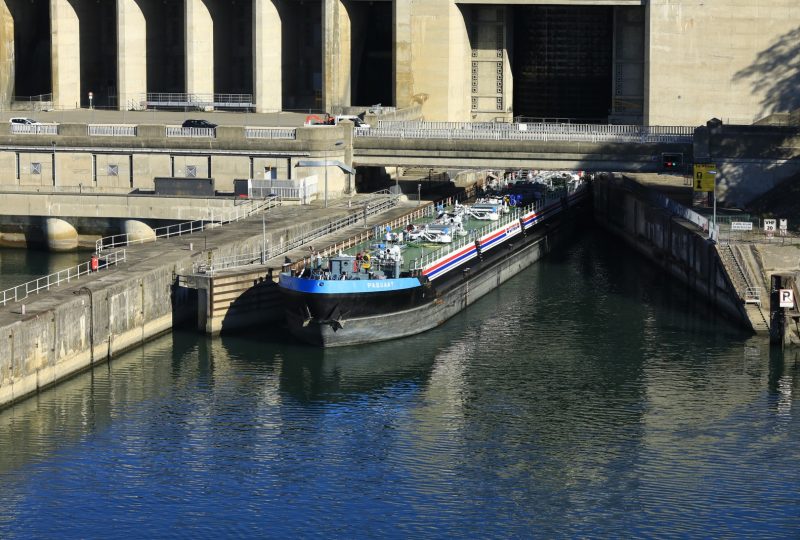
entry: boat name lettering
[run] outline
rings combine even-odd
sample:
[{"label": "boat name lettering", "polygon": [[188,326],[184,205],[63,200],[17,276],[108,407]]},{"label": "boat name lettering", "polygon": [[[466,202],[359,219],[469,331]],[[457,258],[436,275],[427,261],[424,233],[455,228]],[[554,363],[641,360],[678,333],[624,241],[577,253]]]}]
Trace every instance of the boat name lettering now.
[{"label": "boat name lettering", "polygon": [[392,282],[384,281],[371,281],[367,283],[367,288],[378,289],[382,289],[394,287]]}]

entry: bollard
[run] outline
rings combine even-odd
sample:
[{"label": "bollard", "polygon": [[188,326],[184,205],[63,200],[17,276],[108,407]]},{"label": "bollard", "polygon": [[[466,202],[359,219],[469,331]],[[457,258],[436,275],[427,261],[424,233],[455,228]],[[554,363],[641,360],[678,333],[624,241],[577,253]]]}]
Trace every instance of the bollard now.
[{"label": "bollard", "polygon": [[24,315],[26,314],[26,307],[23,303],[21,306],[21,314]]},{"label": "bollard", "polygon": [[193,251],[193,244],[191,241],[189,244],[189,251]]}]

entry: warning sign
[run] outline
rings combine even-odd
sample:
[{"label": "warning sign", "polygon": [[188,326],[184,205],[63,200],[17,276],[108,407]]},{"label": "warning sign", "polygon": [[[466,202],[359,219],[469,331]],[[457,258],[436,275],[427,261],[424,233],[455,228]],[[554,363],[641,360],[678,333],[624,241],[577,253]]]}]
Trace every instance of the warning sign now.
[{"label": "warning sign", "polygon": [[794,308],[793,289],[779,289],[779,307],[784,308]]},{"label": "warning sign", "polygon": [[695,192],[710,192],[714,191],[716,176],[718,174],[717,169],[715,164],[694,164],[694,177],[693,188]]}]

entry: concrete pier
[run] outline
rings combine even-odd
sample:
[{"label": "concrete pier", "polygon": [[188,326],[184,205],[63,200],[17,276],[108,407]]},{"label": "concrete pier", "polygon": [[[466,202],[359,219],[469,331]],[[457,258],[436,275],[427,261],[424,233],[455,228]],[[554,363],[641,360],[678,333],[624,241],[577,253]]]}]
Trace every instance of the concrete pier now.
[{"label": "concrete pier", "polygon": [[282,28],[280,14],[275,0],[253,0],[253,74],[254,97],[256,104],[256,112],[280,111],[282,107]]},{"label": "concrete pier", "polygon": [[335,111],[350,105],[352,92],[351,77],[351,27],[350,16],[345,3],[340,0],[323,0],[323,32],[325,44],[323,48],[323,108],[327,111]]},{"label": "concrete pier", "polygon": [[[213,256],[221,257],[253,253],[264,243],[261,216],[255,216],[242,222],[205,231],[200,242],[197,235],[168,239],[128,248],[126,261],[117,268],[78,279],[46,292],[0,308],[0,372],[0,406],[8,405],[144,342],[196,314],[196,294],[187,288],[178,287],[177,276],[191,274],[194,263],[208,260]],[[266,215],[266,240],[273,246],[361,210],[342,206],[328,208],[282,207],[270,210]]]},{"label": "concrete pier", "polygon": [[205,0],[185,0],[185,20],[186,58],[186,92],[192,94],[203,94],[208,95],[214,93],[214,22]]},{"label": "concrete pier", "polygon": [[117,80],[119,96],[118,105],[120,110],[127,110],[138,105],[147,91],[147,32],[145,16],[137,0],[117,0]]},{"label": "concrete pier", "polygon": [[53,93],[53,103],[56,108],[78,108],[80,104],[80,24],[78,15],[72,3],[68,0],[50,0],[52,36],[51,41]]}]

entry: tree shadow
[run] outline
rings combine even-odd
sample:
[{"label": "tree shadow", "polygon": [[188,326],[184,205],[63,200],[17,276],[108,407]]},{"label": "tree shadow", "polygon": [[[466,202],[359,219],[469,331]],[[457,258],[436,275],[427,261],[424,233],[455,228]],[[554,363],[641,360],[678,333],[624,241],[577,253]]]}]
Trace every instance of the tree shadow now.
[{"label": "tree shadow", "polygon": [[759,53],[754,63],[734,74],[733,82],[740,82],[749,81],[754,94],[761,96],[761,117],[774,113],[791,111],[800,107],[800,54],[800,27],[781,36],[769,47]]}]

